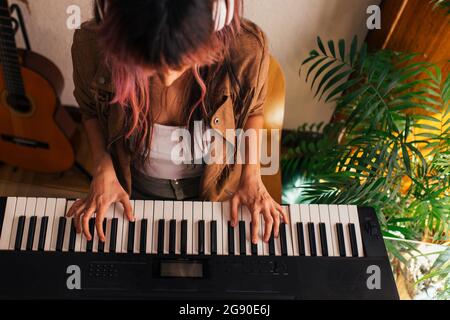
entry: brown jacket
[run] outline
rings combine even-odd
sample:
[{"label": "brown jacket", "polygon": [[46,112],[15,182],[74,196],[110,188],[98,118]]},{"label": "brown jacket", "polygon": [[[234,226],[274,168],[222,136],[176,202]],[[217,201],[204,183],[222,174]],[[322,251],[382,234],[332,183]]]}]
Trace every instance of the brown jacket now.
[{"label": "brown jacket", "polygon": [[[235,45],[231,48],[229,62],[238,81],[232,81],[229,69],[223,65],[211,66],[206,81],[208,92],[205,103],[210,115],[208,122],[212,129],[216,130],[228,143],[235,147],[236,141],[227,141],[225,133],[227,129],[243,128],[249,116],[262,114],[267,91],[267,83],[270,58],[266,37],[260,28],[250,21],[243,19],[241,31]],[[114,95],[114,89],[111,83],[111,74],[98,48],[96,38],[95,23],[90,21],[83,24],[81,28],[75,32],[72,48],[72,55],[74,70],[73,77],[75,85],[74,95],[80,107],[84,120],[93,119],[98,119],[104,133],[108,150],[112,157],[117,175],[125,190],[131,195],[132,190],[131,155],[125,146],[124,135],[124,120],[125,114],[121,106],[109,103]],[[207,165],[202,178],[200,194],[202,199],[212,201],[225,201],[236,191],[241,174],[242,165],[229,165],[225,163]],[[235,89],[232,83],[240,83],[240,90]],[[240,93],[241,99],[235,97]],[[240,105],[236,101],[243,101]]]}]

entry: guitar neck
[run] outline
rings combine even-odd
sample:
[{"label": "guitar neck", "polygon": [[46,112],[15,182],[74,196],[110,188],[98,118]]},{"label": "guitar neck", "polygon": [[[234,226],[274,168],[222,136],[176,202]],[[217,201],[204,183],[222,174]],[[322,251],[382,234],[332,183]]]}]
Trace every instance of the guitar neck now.
[{"label": "guitar neck", "polygon": [[0,62],[2,66],[6,90],[12,95],[25,95],[25,91],[22,77],[18,51],[15,38],[15,33],[9,8],[8,1],[6,0],[0,0]]}]

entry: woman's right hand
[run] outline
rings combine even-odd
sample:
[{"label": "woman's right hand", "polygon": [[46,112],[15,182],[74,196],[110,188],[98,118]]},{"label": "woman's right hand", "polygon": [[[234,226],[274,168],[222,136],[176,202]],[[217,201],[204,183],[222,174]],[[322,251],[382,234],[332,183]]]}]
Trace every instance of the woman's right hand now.
[{"label": "woman's right hand", "polygon": [[75,226],[77,233],[83,233],[88,241],[92,240],[92,236],[89,230],[89,221],[95,212],[96,214],[96,229],[100,241],[105,242],[105,234],[103,228],[103,222],[107,211],[111,205],[117,202],[122,204],[124,210],[124,214],[129,221],[134,221],[134,218],[130,201],[129,196],[118,181],[116,174],[112,165],[108,165],[100,166],[93,178],[89,193],[85,199],[76,201],[67,213],[67,217],[74,217]]}]

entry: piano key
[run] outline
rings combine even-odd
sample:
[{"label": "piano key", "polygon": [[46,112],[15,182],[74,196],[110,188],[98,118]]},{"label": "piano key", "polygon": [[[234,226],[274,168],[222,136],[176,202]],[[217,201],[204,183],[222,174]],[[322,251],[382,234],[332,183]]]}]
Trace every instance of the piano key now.
[{"label": "piano key", "polygon": [[164,254],[169,254],[170,248],[170,222],[173,218],[173,201],[164,201],[164,216],[165,224],[164,229],[165,227],[164,236]]},{"label": "piano key", "polygon": [[[286,224],[285,225],[286,235],[287,251],[287,255],[289,256],[293,256],[293,241],[292,236],[291,229],[290,225]],[[290,208],[288,206],[284,206],[283,209],[287,214],[288,218],[290,216],[289,212]]]},{"label": "piano key", "polygon": [[44,250],[45,251],[52,251],[51,249],[51,245],[53,232],[53,228],[54,224],[57,199],[53,198],[49,198],[47,199],[45,216],[49,218],[47,220],[46,237],[44,243],[45,243]]},{"label": "piano key", "polygon": [[[258,244],[254,244],[252,241],[251,246],[251,255],[254,256],[258,256]],[[250,230],[253,230],[252,225],[252,223],[250,223]],[[258,232],[258,236],[259,238],[259,233],[261,232]]]},{"label": "piano key", "polygon": [[140,231],[141,231],[140,236],[140,245],[139,249],[141,254],[145,254],[147,251],[147,246],[148,222],[149,221],[145,218],[141,220],[141,224]]},{"label": "piano key", "polygon": [[297,222],[296,225],[296,231],[298,244],[299,256],[305,256],[306,254],[306,248],[304,232],[304,227],[302,222]]},{"label": "piano key", "polygon": [[[59,232],[60,218],[65,216],[66,208],[66,200],[60,198],[56,200],[56,204],[55,209],[53,221],[51,235],[51,240],[50,251],[56,251],[57,247],[58,233]],[[65,230],[63,230],[62,229],[63,235]]]},{"label": "piano key", "polygon": [[24,237],[22,242],[21,249],[23,251],[27,250],[26,248],[27,246],[29,231],[30,220],[34,215],[36,207],[36,203],[37,199],[35,198],[27,198],[26,205],[25,213],[25,217],[26,217],[24,226],[23,237]]},{"label": "piano key", "polygon": [[188,221],[186,220],[182,220],[181,223],[181,229],[180,254],[184,255],[187,254],[188,243],[187,239],[188,233]]},{"label": "piano key", "polygon": [[146,248],[145,252],[148,254],[152,253],[154,244],[153,243],[154,223],[153,218],[154,220],[154,201],[145,201],[144,204],[144,217],[147,221],[147,235]]},{"label": "piano key", "polygon": [[132,253],[134,252],[135,238],[135,230],[136,222],[130,222],[128,223],[127,242],[127,253]]},{"label": "piano key", "polygon": [[119,225],[118,218],[116,218],[114,217],[111,222],[111,232],[109,246],[109,250],[107,250],[111,253],[116,253],[117,251],[118,225]]},{"label": "piano key", "polygon": [[316,254],[318,256],[322,256],[321,244],[320,239],[320,234],[319,225],[321,221],[320,218],[319,206],[317,205],[312,204],[311,206],[310,204],[310,217],[311,221],[314,225],[314,230]]},{"label": "piano key", "polygon": [[17,227],[16,232],[14,248],[14,250],[19,251],[21,250],[24,229],[26,220],[26,216],[22,215],[23,216],[18,217]]},{"label": "piano key", "polygon": [[234,237],[234,255],[240,255],[240,248],[239,229],[239,223],[240,219],[242,216],[242,206],[239,206],[238,211],[238,223],[234,228],[234,233],[233,231]]},{"label": "piano key", "polygon": [[[105,247],[106,241],[100,241],[100,239],[99,239],[97,248],[97,252],[102,253],[106,252],[105,251]],[[102,223],[102,227],[104,231],[103,231],[105,234],[105,239],[106,237],[106,231],[108,222],[108,218],[105,216],[103,221]]]},{"label": "piano key", "polygon": [[210,251],[211,255],[217,255],[217,222],[218,221],[214,220],[210,222],[210,234],[211,246]]},{"label": "piano key", "polygon": [[[279,235],[278,238],[274,238],[275,254],[276,256],[280,256],[282,255],[281,250],[281,240]],[[281,225],[280,226],[281,228]]]},{"label": "piano key", "polygon": [[309,206],[307,205],[302,205],[304,204],[300,205],[300,222],[302,223],[305,247],[305,256],[311,256],[310,245],[308,229],[308,223],[311,223],[310,219]]},{"label": "piano key", "polygon": [[[334,250],[332,238],[331,228],[330,221],[329,206],[327,205],[319,205],[320,216],[320,220],[324,225],[323,229],[324,228],[325,228],[324,233],[327,237],[324,239],[320,241],[326,240],[327,256],[334,256]],[[322,248],[324,247],[322,244]],[[320,229],[320,224],[319,227]]]},{"label": "piano key", "polygon": [[282,256],[286,256],[288,255],[287,246],[287,237],[286,232],[287,226],[285,223],[281,223],[280,226],[280,232],[279,237],[280,237],[281,253]]},{"label": "piano key", "polygon": [[222,203],[222,254],[224,255],[228,255],[230,254],[229,249],[229,245],[230,241],[229,236],[230,230],[229,232],[230,211],[230,202],[228,201]]},{"label": "piano key", "polygon": [[320,223],[319,226],[320,236],[321,248],[322,252],[322,256],[328,256],[328,246],[327,239],[326,224],[324,223]]},{"label": "piano key", "polygon": [[176,229],[177,231],[175,235],[175,254],[179,255],[180,253],[181,255],[181,226],[183,219],[183,202],[179,201],[175,201],[174,204],[174,219],[176,222]]},{"label": "piano key", "polygon": [[211,255],[211,223],[213,215],[212,202],[203,202],[203,220],[205,224],[204,237],[204,254],[207,255]]},{"label": "piano key", "polygon": [[[142,221],[144,218],[144,201],[140,200],[136,200],[134,203],[134,207],[135,227],[135,232],[134,243],[133,252],[137,254],[141,252],[140,248],[141,244],[141,233]],[[145,249],[144,251],[141,253],[145,253]]]},{"label": "piano key", "polygon": [[290,224],[292,241],[293,251],[293,255],[295,256],[299,256],[300,254],[299,249],[298,228],[298,224],[300,221],[300,217],[299,206],[295,204],[294,205],[290,205],[289,210]]},{"label": "piano key", "polygon": [[112,204],[108,209],[105,216],[106,226],[104,230],[105,236],[104,248],[104,252],[108,253],[110,249],[111,239],[111,231],[112,221],[114,217],[115,205],[116,204]]},{"label": "piano key", "polygon": [[234,227],[231,226],[231,221],[229,221],[227,222],[228,228],[227,232],[228,246],[227,244],[228,250],[228,255],[235,255],[235,238],[234,234],[235,232]]},{"label": "piano key", "polygon": [[125,231],[124,224],[125,219],[128,222],[127,218],[125,217],[123,204],[119,203],[116,203],[115,206],[114,218],[117,218],[116,240],[115,247],[115,252],[118,253],[122,253],[127,250],[126,249],[126,245],[124,248],[124,234],[126,234],[128,230],[128,228],[127,227]]},{"label": "piano key", "polygon": [[66,225],[66,218],[64,217],[59,217],[58,227],[56,243],[56,251],[61,252],[63,249],[65,233]]},{"label": "piano key", "polygon": [[77,235],[75,225],[75,221],[74,219],[70,219],[69,226],[70,224],[70,231],[69,242],[69,246],[68,251],[71,252],[75,252],[76,248],[76,239]]},{"label": "piano key", "polygon": [[358,249],[355,230],[355,225],[352,223],[351,222],[348,226],[349,230],[350,241],[351,243],[352,257],[358,257]]},{"label": "piano key", "polygon": [[218,202],[214,202],[213,205],[213,220],[216,221],[217,227],[216,237],[217,245],[217,255],[222,255],[224,254],[223,249],[223,231],[222,222],[223,224],[222,215],[222,203]]},{"label": "piano key", "polygon": [[338,239],[339,249],[339,253],[340,257],[344,257],[346,256],[346,252],[344,236],[343,227],[342,223],[337,223],[336,226],[336,230]]},{"label": "piano key", "polygon": [[39,242],[41,226],[42,220],[45,215],[45,210],[47,199],[45,198],[38,198],[37,200],[35,214],[36,218],[35,235],[33,243],[33,247],[32,250],[34,251],[38,251]]},{"label": "piano key", "polygon": [[188,201],[189,202],[184,202],[183,219],[187,222],[186,247],[186,254],[188,255],[192,255],[193,253],[193,203]]},{"label": "piano key", "polygon": [[17,199],[12,226],[9,242],[9,249],[12,250],[16,250],[16,242],[17,230],[20,217],[25,216],[26,202],[26,198],[22,197],[17,198]]},{"label": "piano key", "polygon": [[356,237],[356,241],[358,252],[358,257],[364,257],[364,253],[362,239],[359,220],[359,216],[357,207],[353,205],[349,205],[348,207],[349,217],[350,222],[354,224]]},{"label": "piano key", "polygon": [[271,256],[275,256],[275,245],[274,232],[272,231],[269,241],[269,255]]},{"label": "piano key", "polygon": [[192,220],[193,224],[193,234],[192,232],[193,238],[193,254],[196,255],[200,253],[198,251],[199,247],[199,240],[198,236],[199,232],[199,221],[203,219],[202,211],[202,207],[203,207],[201,202],[194,202],[193,205],[193,216]]},{"label": "piano key", "polygon": [[316,236],[315,233],[315,227],[314,223],[310,222],[309,224],[308,222],[308,235],[310,246],[310,255],[313,256],[317,256]]},{"label": "piano key", "polygon": [[197,222],[198,224],[198,254],[200,255],[204,255],[205,253],[205,221],[203,220],[201,220]]},{"label": "piano key", "polygon": [[251,255],[251,251],[252,237],[251,225],[252,217],[250,212],[247,207],[245,205],[241,207],[241,214],[242,212],[241,220],[244,221],[245,225],[245,254],[244,254],[241,249],[241,255]]},{"label": "piano key", "polygon": [[32,251],[33,247],[34,241],[36,230],[37,217],[35,216],[34,216],[30,218],[30,219],[27,238],[26,249],[28,251]]},{"label": "piano key", "polygon": [[45,217],[42,217],[40,225],[39,234],[38,246],[37,250],[42,251],[44,251],[46,246],[47,231],[49,222],[49,217],[47,216],[43,216]]},{"label": "piano key", "polygon": [[239,226],[238,224],[239,232],[239,241],[240,255],[246,255],[246,229],[245,222],[243,221],[239,221]]},{"label": "piano key", "polygon": [[165,228],[165,221],[164,219],[160,219],[158,222],[157,241],[157,253],[161,255],[162,254],[164,254],[164,242],[165,238],[164,234]]},{"label": "piano key", "polygon": [[329,212],[330,228],[331,235],[333,248],[333,256],[337,257],[340,256],[339,240],[338,237],[336,225],[340,222],[339,217],[339,213],[337,205],[330,205],[328,208]]},{"label": "piano key", "polygon": [[[122,214],[122,220],[118,220],[122,222],[122,227],[121,246],[121,252],[124,253],[128,253],[128,249],[129,231],[130,231],[129,226],[130,221],[128,219],[125,215],[126,214]],[[130,200],[130,203],[133,215],[134,215],[134,206],[135,202],[132,200]],[[133,236],[133,245],[134,243],[134,234]],[[121,205],[120,203],[119,206]]]},{"label": "piano key", "polygon": [[9,245],[10,243],[11,233],[13,229],[13,224],[17,199],[18,198],[12,197],[7,198],[7,199],[2,226],[2,230],[0,230],[0,250],[8,250],[10,249]]},{"label": "piano key", "polygon": [[169,232],[169,254],[175,254],[176,248],[176,238],[177,230],[176,225],[177,227],[177,221],[173,219],[171,221],[170,219]]},{"label": "piano key", "polygon": [[[68,252],[70,250],[69,249],[71,238],[72,222],[73,218],[66,218],[65,233],[64,235],[62,251],[64,252]],[[66,217],[68,212],[72,206],[74,202],[75,201],[67,201],[65,213],[64,217],[65,216]],[[76,236],[74,239],[74,241],[76,240]],[[75,242],[74,244],[75,247]]]},{"label": "piano key", "polygon": [[349,218],[348,209],[346,205],[339,205],[338,207],[340,222],[342,223],[343,227],[343,232],[345,245],[346,255],[347,257],[351,257],[351,251],[350,236],[348,230]]},{"label": "piano key", "polygon": [[[162,201],[156,201],[154,202],[153,211],[154,209],[153,216],[153,242],[152,253],[154,254],[163,253],[164,251],[164,247],[160,248],[158,247],[160,234],[160,220],[162,220],[164,216],[164,202]],[[162,229],[164,229],[164,225],[162,225]],[[160,240],[162,241],[165,239],[163,238]]]},{"label": "piano key", "polygon": [[89,229],[89,231],[91,235],[91,240],[86,240],[86,252],[93,252],[94,243],[94,239],[95,221],[95,217],[91,217],[93,218],[90,218],[88,223]]},{"label": "piano key", "polygon": [[260,237],[262,245],[262,255],[265,256],[269,256],[269,243],[264,241],[265,233],[265,221],[262,215],[260,215]]}]

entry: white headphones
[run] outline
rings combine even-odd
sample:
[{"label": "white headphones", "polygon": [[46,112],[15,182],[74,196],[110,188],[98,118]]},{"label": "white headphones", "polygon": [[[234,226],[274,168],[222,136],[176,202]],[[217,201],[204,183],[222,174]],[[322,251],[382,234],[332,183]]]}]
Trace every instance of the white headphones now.
[{"label": "white headphones", "polygon": [[[228,25],[230,25],[234,18],[235,6],[235,0],[215,0],[213,4],[213,9],[212,16],[214,24],[214,29],[216,32],[220,31]],[[102,21],[104,18],[104,13],[106,8],[102,8],[100,4],[99,0],[95,0],[95,1],[100,18]]]}]

